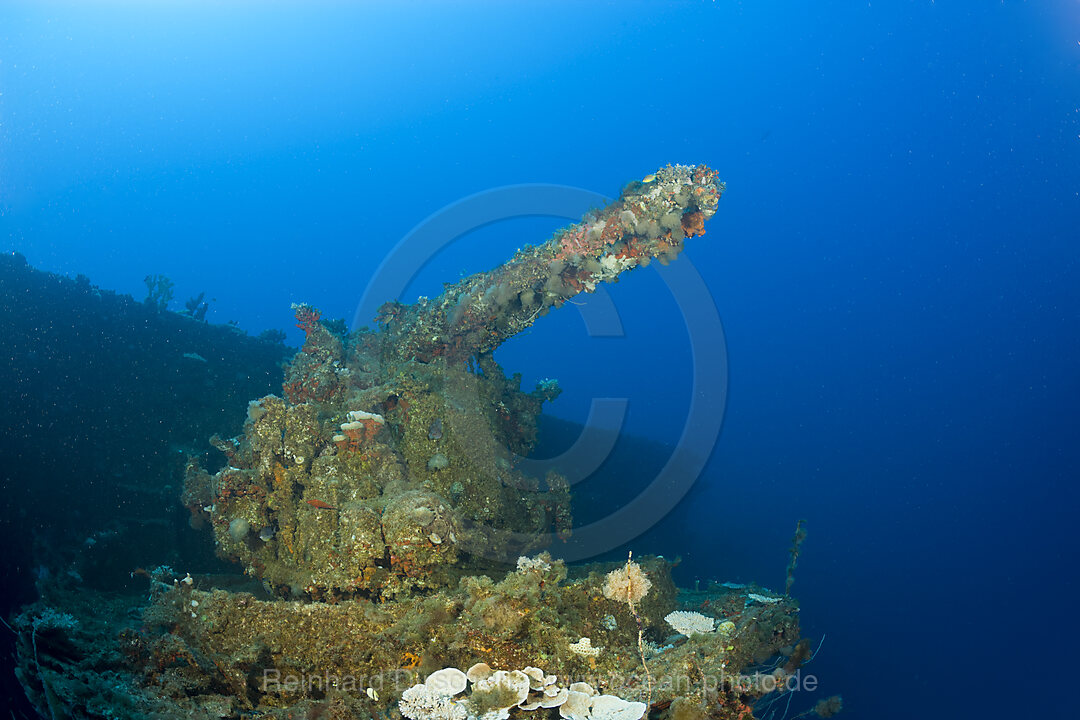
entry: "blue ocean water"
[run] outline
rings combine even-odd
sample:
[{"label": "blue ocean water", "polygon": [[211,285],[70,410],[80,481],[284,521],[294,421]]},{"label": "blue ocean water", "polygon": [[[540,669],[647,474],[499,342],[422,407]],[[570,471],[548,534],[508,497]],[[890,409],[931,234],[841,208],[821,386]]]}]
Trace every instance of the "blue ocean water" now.
[{"label": "blue ocean water", "polygon": [[[592,398],[627,398],[626,432],[676,444],[695,393],[691,361],[703,347],[725,349],[728,378],[722,433],[689,497],[633,549],[681,556],[680,583],[716,578],[782,587],[788,541],[799,517],[810,529],[794,585],[807,633],[826,637],[812,669],[853,717],[1032,717],[1070,706],[1061,678],[1078,637],[1068,607],[1076,588],[1077,441],[1080,184],[1080,6],[1075,2],[927,2],[886,3],[605,2],[402,4],[5,3],[0,6],[0,238],[34,266],[142,297],[144,276],[161,272],[177,283],[177,301],[206,291],[211,322],[235,322],[252,333],[279,327],[298,345],[289,304],[303,301],[350,320],[379,264],[411,229],[465,197],[521,183],[559,184],[606,196],[668,163],[709,163],[729,183],[717,215],[672,266],[689,262],[707,285],[723,323],[723,337],[686,330],[697,309],[681,306],[660,272],[648,269],[549,317],[499,350],[498,360],[530,382],[557,376],[565,391],[549,412],[585,423]],[[439,293],[442,281],[494,266],[523,244],[541,242],[568,217],[531,216],[484,224],[427,260],[400,299]],[[589,334],[588,307],[611,301],[623,328],[613,338]]]}]

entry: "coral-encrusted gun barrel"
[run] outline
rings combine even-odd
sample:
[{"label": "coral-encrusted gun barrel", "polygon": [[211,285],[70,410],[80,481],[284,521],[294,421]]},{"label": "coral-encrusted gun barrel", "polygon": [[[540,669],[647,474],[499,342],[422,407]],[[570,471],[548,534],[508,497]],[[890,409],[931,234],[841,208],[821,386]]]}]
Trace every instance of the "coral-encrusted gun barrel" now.
[{"label": "coral-encrusted gun barrel", "polygon": [[478,273],[449,287],[439,297],[409,306],[389,302],[381,308],[377,320],[385,327],[385,355],[400,360],[416,359],[427,362],[439,356],[456,361],[493,351],[498,345],[530,325],[539,317],[581,292],[592,292],[599,283],[614,281],[621,273],[656,260],[666,264],[681,252],[685,238],[704,234],[704,222],[713,216],[725,184],[718,182],[716,172],[705,166],[668,166],[625,188],[617,201],[560,231],[542,245],[520,248],[508,262],[488,272]]}]

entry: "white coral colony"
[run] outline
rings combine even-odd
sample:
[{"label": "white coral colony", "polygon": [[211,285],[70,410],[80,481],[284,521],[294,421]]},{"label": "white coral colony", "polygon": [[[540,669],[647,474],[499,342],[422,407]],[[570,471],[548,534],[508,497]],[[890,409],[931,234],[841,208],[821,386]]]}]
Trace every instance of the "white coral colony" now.
[{"label": "white coral colony", "polygon": [[715,619],[693,611],[676,611],[670,613],[665,617],[665,621],[680,634],[687,636],[695,634],[705,634],[713,632],[715,624]]},{"label": "white coral colony", "polygon": [[647,708],[645,704],[640,702],[630,702],[613,695],[600,695],[592,699],[590,711],[590,720],[640,720]]},{"label": "white coral colony", "polygon": [[426,678],[425,685],[431,690],[448,696],[452,696],[462,692],[466,689],[468,681],[465,673],[458,669],[453,667],[440,670],[433,673]]},{"label": "white coral colony", "polygon": [[[423,684],[415,685],[404,692],[398,706],[403,716],[412,720],[505,720],[514,706],[524,711],[559,708],[560,716],[567,720],[641,720],[647,708],[644,703],[626,701],[614,695],[598,695],[592,687],[582,682],[574,683],[567,688],[559,686],[557,676],[545,673],[540,667],[527,666],[524,670],[494,671],[485,663],[477,663],[464,672],[456,668],[445,668],[429,675]],[[478,718],[468,712],[466,700],[474,694],[502,697],[513,704],[492,709]],[[471,684],[473,693],[468,696],[458,697]]]}]

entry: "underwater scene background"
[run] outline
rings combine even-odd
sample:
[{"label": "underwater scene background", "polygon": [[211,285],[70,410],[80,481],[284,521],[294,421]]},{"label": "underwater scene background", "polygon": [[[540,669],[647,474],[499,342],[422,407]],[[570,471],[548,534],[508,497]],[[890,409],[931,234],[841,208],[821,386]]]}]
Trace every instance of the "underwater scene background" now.
[{"label": "underwater scene background", "polygon": [[[1080,148],[1080,2],[739,3],[718,2],[370,3],[0,3],[0,353],[3,615],[3,696],[15,717],[144,717],[151,706],[122,703],[120,667],[149,666],[142,689],[187,695],[189,717],[254,717],[274,711],[237,669],[263,672],[275,629],[298,627],[336,663],[340,639],[380,630],[382,651],[420,680],[443,667],[467,668],[471,716],[500,711],[473,660],[496,670],[585,675],[605,666],[675,672],[677,663],[802,673],[818,686],[770,696],[755,688],[685,701],[649,695],[650,718],[829,716],[836,695],[850,717],[1030,717],[1070,708],[1067,674],[1076,641],[1077,544]],[[357,692],[296,694],[296,716],[452,718],[463,706],[372,696]],[[638,719],[646,711],[551,683],[527,680],[511,716]],[[325,522],[365,524],[373,497],[389,498],[369,565],[341,566],[321,554]],[[263,624],[264,643],[199,655],[200,621]],[[664,619],[673,608],[714,618],[706,635]],[[347,505],[327,477],[356,478],[357,505]],[[324,612],[334,626],[298,624],[293,612]],[[564,704],[522,709],[548,690]],[[336,615],[365,603],[364,625]],[[483,519],[493,529],[480,543],[467,529]],[[426,655],[413,644],[421,637],[447,651]],[[787,572],[798,521],[806,534]],[[617,514],[642,496],[646,512]],[[540,614],[529,624],[500,613]]]}]

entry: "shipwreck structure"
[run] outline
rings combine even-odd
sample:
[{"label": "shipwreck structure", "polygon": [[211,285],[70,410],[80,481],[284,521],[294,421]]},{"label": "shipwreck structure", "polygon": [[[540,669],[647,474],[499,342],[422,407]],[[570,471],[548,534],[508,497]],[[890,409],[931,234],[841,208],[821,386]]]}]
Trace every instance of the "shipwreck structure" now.
[{"label": "shipwreck structure", "polygon": [[376,327],[348,332],[305,304],[293,308],[307,339],[286,370],[281,393],[251,401],[241,435],[211,442],[221,453],[219,467],[188,463],[183,498],[193,526],[210,528],[219,556],[240,564],[251,581],[243,587],[162,567],[139,573],[149,582],[150,596],[133,615],[129,602],[66,591],[58,582],[18,618],[20,678],[31,699],[45,715],[133,717],[407,718],[411,720],[642,720],[747,720],[786,696],[812,652],[800,635],[797,602],[758,586],[716,584],[696,592],[676,591],[669,562],[659,557],[569,568],[544,549],[553,539],[573,532],[570,491],[562,476],[530,477],[514,463],[535,445],[540,408],[560,393],[554,381],[524,391],[519,376],[507,376],[491,357],[495,347],[571,299],[649,262],[671,262],[714,214],[724,186],[707,166],[668,166],[626,187],[616,201],[537,245],[523,247],[505,264],[448,286],[438,298],[382,305]]},{"label": "shipwreck structure", "polygon": [[669,166],[625,188],[618,200],[539,244],[523,247],[505,264],[448,286],[440,296],[409,305],[389,301],[380,310],[377,329],[340,334],[322,322],[318,309],[296,306],[297,321],[308,337],[287,371],[282,396],[269,396],[251,403],[244,433],[233,440],[214,440],[228,462],[213,475],[193,463],[188,472],[185,500],[194,522],[211,524],[221,555],[241,562],[248,571],[288,598],[383,597],[455,584],[463,574],[472,574],[541,550],[548,538],[572,532],[569,487],[560,474],[531,478],[516,467],[513,458],[528,454],[536,440],[536,422],[543,403],[560,393],[554,381],[524,392],[518,376],[507,377],[491,356],[497,346],[571,298],[654,260],[666,263],[676,258],[688,239],[704,234],[704,224],[715,212],[724,186],[708,167]]}]

